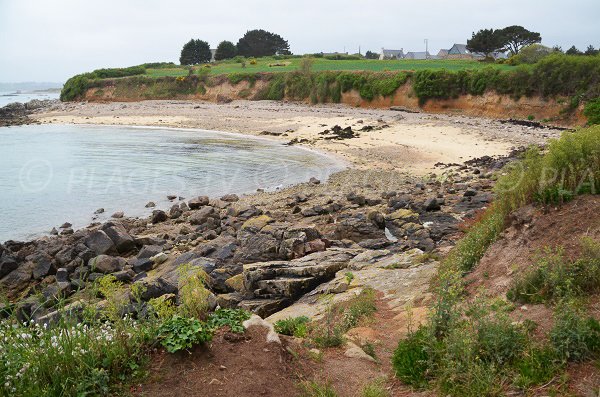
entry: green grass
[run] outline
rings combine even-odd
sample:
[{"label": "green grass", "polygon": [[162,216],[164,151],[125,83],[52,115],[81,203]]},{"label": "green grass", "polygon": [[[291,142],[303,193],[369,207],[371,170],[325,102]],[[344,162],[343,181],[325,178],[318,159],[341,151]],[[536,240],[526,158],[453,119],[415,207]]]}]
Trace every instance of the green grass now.
[{"label": "green grass", "polygon": [[337,397],[338,395],[331,385],[329,383],[323,384],[319,383],[315,381],[306,381],[299,384],[300,392],[300,397]]},{"label": "green grass", "polygon": [[[443,69],[454,71],[469,69],[477,69],[490,66],[496,69],[503,70],[515,69],[513,66],[497,64],[488,64],[470,60],[342,60],[329,60],[321,58],[314,58],[311,71],[371,71],[375,72],[388,71],[414,71],[428,69],[438,70]],[[224,61],[212,64],[210,69],[212,75],[236,73],[280,72],[299,71],[302,58],[297,58],[282,60],[275,60],[271,58],[259,58],[254,66],[247,62],[243,68],[241,63],[230,61]],[[147,74],[152,77],[175,76],[187,76],[189,67],[179,67],[175,68],[157,69],[147,68]],[[286,66],[268,66],[274,64],[286,64]],[[205,67],[201,65],[194,67],[194,70]]]}]

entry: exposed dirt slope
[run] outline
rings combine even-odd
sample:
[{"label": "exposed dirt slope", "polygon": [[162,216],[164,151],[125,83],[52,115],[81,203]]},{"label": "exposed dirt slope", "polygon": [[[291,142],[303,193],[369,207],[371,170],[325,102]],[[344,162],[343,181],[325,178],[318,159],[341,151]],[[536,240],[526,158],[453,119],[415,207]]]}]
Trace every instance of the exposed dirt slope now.
[{"label": "exposed dirt slope", "polygon": [[531,206],[526,207],[513,214],[512,226],[507,229],[501,239],[491,246],[474,271],[467,277],[471,283],[469,289],[473,293],[484,286],[487,293],[494,296],[506,293],[514,276],[522,272],[534,262],[536,256],[543,252],[547,248],[563,247],[568,257],[575,258],[579,255],[581,239],[586,236],[600,241],[600,196],[582,196],[558,208],[542,208]]},{"label": "exposed dirt slope", "polygon": [[[578,126],[586,124],[586,120],[582,113],[582,108],[578,109],[566,119],[563,113],[565,106],[564,98],[548,99],[537,97],[514,99],[507,95],[501,95],[490,92],[480,96],[465,95],[457,98],[429,100],[424,104],[420,105],[410,82],[398,88],[393,95],[386,97],[377,97],[372,100],[363,99],[357,90],[351,90],[342,94],[341,103],[356,107],[371,108],[388,108],[392,106],[398,106],[414,111],[425,111],[431,113],[440,113],[459,114],[469,116],[505,119],[510,118],[524,119],[533,116],[536,120],[548,119],[557,119],[554,124],[561,124],[567,126]],[[201,100],[226,103],[238,99],[253,99],[260,91],[265,89],[267,82],[259,80],[252,86],[246,81],[233,85],[227,80],[212,86],[207,86],[203,92],[175,94],[165,96],[164,92],[151,87],[126,85],[122,87],[118,78],[112,84],[98,88],[90,88],[85,95],[85,99],[92,102],[124,102],[154,99],[174,99]]]}]

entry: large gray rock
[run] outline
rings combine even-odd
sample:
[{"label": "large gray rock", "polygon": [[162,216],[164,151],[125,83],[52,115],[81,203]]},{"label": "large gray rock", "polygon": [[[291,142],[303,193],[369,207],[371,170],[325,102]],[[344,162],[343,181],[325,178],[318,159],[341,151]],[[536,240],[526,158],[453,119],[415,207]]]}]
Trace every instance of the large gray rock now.
[{"label": "large gray rock", "polygon": [[154,224],[165,222],[168,218],[167,214],[164,211],[160,210],[155,210],[152,212],[151,219],[151,223]]},{"label": "large gray rock", "polygon": [[[322,283],[333,279],[338,271],[347,267],[350,261],[361,251],[349,249],[333,248],[326,251],[314,253],[301,258],[288,261],[273,261],[248,264],[243,266],[244,295],[251,300],[274,300],[278,302],[268,303],[280,309],[282,305],[287,305],[300,296]],[[253,302],[262,307],[261,311],[266,312],[270,311],[258,302]],[[257,313],[257,307],[252,310]]]},{"label": "large gray rock", "polygon": [[32,261],[34,265],[32,272],[34,279],[40,279],[44,277],[49,274],[54,273],[56,270],[53,265],[52,260],[50,257],[44,254],[40,254],[35,257]]},{"label": "large gray rock", "polygon": [[18,264],[16,260],[12,257],[8,255],[2,255],[0,258],[0,278],[4,277],[6,275],[14,270],[18,267]]},{"label": "large gray rock", "polygon": [[189,200],[188,203],[188,207],[193,210],[198,209],[209,204],[209,198],[206,196],[199,196],[197,197]]},{"label": "large gray rock", "polygon": [[365,215],[361,213],[355,215],[346,217],[338,221],[335,231],[335,238],[339,240],[348,239],[357,242],[368,239],[377,239],[385,237],[385,230],[377,223],[378,219],[370,219]]},{"label": "large gray rock", "polygon": [[93,232],[85,239],[84,244],[97,255],[102,255],[116,252],[116,248],[114,243],[103,230],[97,230]]},{"label": "large gray rock", "polygon": [[218,215],[215,210],[212,206],[205,206],[191,215],[189,219],[190,224],[195,225],[201,225],[207,222],[209,219],[214,218],[218,219]]},{"label": "large gray rock", "polygon": [[162,252],[163,251],[162,246],[158,245],[144,245],[141,249],[137,256],[138,259],[143,259],[150,258]]},{"label": "large gray rock", "polygon": [[121,253],[125,253],[133,250],[136,246],[134,239],[131,237],[122,224],[115,222],[108,222],[103,225],[101,229],[113,242],[116,248],[117,252]]},{"label": "large gray rock", "polygon": [[118,258],[105,255],[100,255],[92,259],[91,259],[88,265],[91,269],[92,272],[97,272],[106,274],[111,273],[122,270],[125,261],[121,258]]}]

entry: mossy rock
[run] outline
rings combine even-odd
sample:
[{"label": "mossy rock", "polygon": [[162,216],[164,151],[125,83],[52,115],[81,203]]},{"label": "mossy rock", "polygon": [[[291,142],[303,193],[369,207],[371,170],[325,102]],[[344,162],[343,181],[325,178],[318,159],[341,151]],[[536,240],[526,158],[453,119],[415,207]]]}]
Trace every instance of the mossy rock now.
[{"label": "mossy rock", "polygon": [[400,209],[390,214],[386,217],[388,220],[408,222],[413,223],[418,222],[419,218],[419,215],[413,211],[408,209]]},{"label": "mossy rock", "polygon": [[256,217],[249,219],[242,225],[241,230],[253,229],[254,230],[259,231],[264,228],[267,224],[274,222],[274,220],[268,216],[266,215],[261,215]]},{"label": "mossy rock", "polygon": [[238,275],[228,278],[225,282],[226,285],[237,292],[242,292],[245,290],[244,283],[244,279],[242,274],[238,274]]}]

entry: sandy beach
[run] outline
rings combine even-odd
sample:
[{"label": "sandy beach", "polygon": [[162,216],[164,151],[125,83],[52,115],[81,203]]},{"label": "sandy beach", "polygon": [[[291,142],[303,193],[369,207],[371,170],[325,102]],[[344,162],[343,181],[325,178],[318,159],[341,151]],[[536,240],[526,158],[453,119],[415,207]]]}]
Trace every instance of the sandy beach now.
[{"label": "sandy beach", "polygon": [[[354,168],[404,171],[416,175],[423,175],[433,171],[436,163],[460,163],[473,158],[484,156],[505,155],[511,148],[544,142],[551,137],[558,136],[558,131],[519,126],[494,120],[447,115],[435,115],[394,110],[355,108],[343,105],[307,105],[298,103],[263,101],[235,101],[225,104],[203,102],[163,100],[123,103],[62,103],[48,111],[36,114],[32,117],[43,123],[134,125],[204,129],[264,136],[284,142],[294,141],[311,148],[329,153],[348,161]],[[337,125],[342,128],[351,127],[358,137],[343,140],[328,139],[320,133]]]}]

